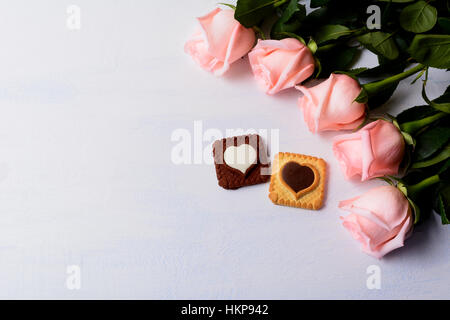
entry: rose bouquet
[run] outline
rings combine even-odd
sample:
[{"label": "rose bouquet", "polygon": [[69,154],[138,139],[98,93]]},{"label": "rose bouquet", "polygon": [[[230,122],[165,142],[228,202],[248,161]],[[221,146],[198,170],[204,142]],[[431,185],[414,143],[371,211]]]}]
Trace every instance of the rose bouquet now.
[{"label": "rose bouquet", "polygon": [[[310,132],[351,130],[346,133],[335,136],[332,142],[333,151],[345,178],[363,181],[376,178],[382,179],[389,184],[339,203],[339,207],[349,213],[342,219],[343,225],[362,246],[363,251],[378,258],[403,245],[406,238],[413,233],[413,226],[421,222],[433,211],[440,215],[443,224],[450,224],[450,185],[449,181],[450,155],[450,88],[438,99],[430,100],[425,92],[429,68],[450,69],[450,19],[447,1],[348,0],[344,4],[338,0],[312,0],[308,3],[311,9],[307,14],[305,3],[297,0],[238,0],[235,5],[226,3],[227,9],[217,9],[198,19],[199,29],[186,43],[185,50],[201,67],[221,76],[239,59],[247,55],[255,79],[264,92],[271,95],[294,87],[302,93],[297,101]],[[389,100],[401,81],[414,75],[413,83],[422,78],[424,105],[413,107],[405,110],[395,117],[390,115],[374,118],[372,111]],[[363,50],[369,50],[378,56],[378,66],[371,68],[351,68]],[[304,84],[311,78],[323,78],[322,82],[312,87]],[[373,17],[367,13],[375,11]]]}]

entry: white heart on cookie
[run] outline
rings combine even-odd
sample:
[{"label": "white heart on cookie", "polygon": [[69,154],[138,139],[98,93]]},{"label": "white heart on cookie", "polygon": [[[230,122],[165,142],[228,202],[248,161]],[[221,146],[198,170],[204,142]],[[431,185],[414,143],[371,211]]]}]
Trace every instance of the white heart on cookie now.
[{"label": "white heart on cookie", "polygon": [[248,144],[242,144],[238,147],[234,146],[228,146],[224,153],[224,160],[227,165],[232,168],[236,169],[245,174],[250,167],[257,162],[257,152],[254,147]]}]

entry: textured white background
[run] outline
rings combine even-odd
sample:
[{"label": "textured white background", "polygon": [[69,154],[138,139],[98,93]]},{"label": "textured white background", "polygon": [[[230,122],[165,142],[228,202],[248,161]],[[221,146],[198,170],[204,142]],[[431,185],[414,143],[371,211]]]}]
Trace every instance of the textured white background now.
[{"label": "textured white background", "polygon": [[[212,10],[216,1],[177,1],[113,0],[43,1],[16,0],[2,2],[0,6],[0,236],[0,298],[219,298],[226,299],[249,298],[450,298],[450,270],[449,228],[441,226],[437,216],[418,229],[407,245],[379,261],[360,252],[358,246],[340,224],[337,202],[357,195],[382,182],[357,183],[345,181],[331,152],[330,138],[333,134],[313,135],[308,132],[296,103],[299,94],[294,89],[271,98],[260,92],[252,78],[247,60],[239,61],[224,78],[217,78],[199,69],[183,51],[183,43],[195,28],[195,17]],[[237,128],[280,129],[280,150],[321,156],[328,161],[330,174],[325,208],[317,212],[274,206],[267,197],[268,183],[229,192],[218,187],[213,165],[175,165],[171,162],[172,132],[181,127],[193,132],[194,120],[202,120],[204,128],[231,129]],[[403,108],[423,103],[420,97],[420,82],[412,86],[405,80],[385,109],[395,115]],[[433,70],[428,91],[430,97],[441,95],[448,83],[448,73]],[[81,7],[82,28],[78,32],[66,29],[66,8],[70,3]],[[82,273],[82,290],[71,291],[66,288],[66,266],[80,265]],[[382,290],[366,289],[366,268],[373,264],[380,266],[382,274]],[[361,65],[375,66],[376,58],[369,54],[362,57]]]}]

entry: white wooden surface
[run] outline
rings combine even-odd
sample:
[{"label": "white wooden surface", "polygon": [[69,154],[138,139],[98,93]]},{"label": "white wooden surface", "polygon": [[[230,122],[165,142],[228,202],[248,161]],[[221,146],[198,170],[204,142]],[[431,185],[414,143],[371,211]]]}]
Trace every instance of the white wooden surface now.
[{"label": "white wooden surface", "polygon": [[[418,229],[407,245],[379,261],[363,254],[339,222],[338,201],[355,196],[383,182],[358,183],[345,181],[331,152],[330,134],[312,135],[307,130],[296,102],[300,94],[293,89],[274,97],[265,96],[253,81],[247,60],[239,61],[225,78],[217,78],[199,69],[183,51],[183,43],[194,29],[196,17],[212,9],[217,1],[78,0],[74,1],[44,0],[39,1],[15,0],[0,3],[0,254],[0,298],[206,298],[210,299],[265,298],[271,299],[332,298],[450,298],[450,274],[449,228],[441,226],[437,216]],[[279,129],[280,150],[321,156],[328,161],[330,171],[326,207],[318,212],[275,206],[267,199],[268,184],[230,191],[218,188],[212,165],[174,165],[171,160],[171,135],[176,129],[187,128],[192,135],[195,120],[202,120],[203,129],[216,128],[222,131],[236,128]],[[419,82],[412,86],[405,80],[385,110],[395,115],[403,108],[422,103]],[[441,95],[448,83],[449,75],[433,69],[428,90],[429,97]],[[371,264],[381,267],[382,285],[381,290],[368,290],[366,270]],[[81,8],[81,30],[69,30],[66,26],[67,8],[72,3]],[[68,290],[66,268],[76,264],[81,270],[81,290]],[[375,57],[369,54],[362,57],[361,65],[375,65]]]}]

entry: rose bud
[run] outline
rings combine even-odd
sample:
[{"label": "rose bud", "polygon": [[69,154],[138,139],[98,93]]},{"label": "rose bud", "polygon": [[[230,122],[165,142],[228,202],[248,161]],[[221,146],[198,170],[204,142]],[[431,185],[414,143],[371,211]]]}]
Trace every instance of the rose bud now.
[{"label": "rose bud", "polygon": [[336,136],[333,140],[333,151],[341,166],[346,178],[349,179],[354,176],[360,176],[362,181],[386,175],[393,175],[397,174],[405,152],[405,143],[402,134],[391,122],[383,120],[377,120],[361,128],[358,132]]},{"label": "rose bud", "polygon": [[342,74],[331,74],[327,80],[311,88],[307,88],[303,86],[295,87],[305,95],[299,99],[298,103],[303,112],[304,119],[308,126],[310,131],[314,133],[319,131],[355,129],[364,121],[366,105],[354,101],[361,91],[361,88],[358,82],[349,76]]},{"label": "rose bud", "polygon": [[274,94],[282,90],[293,87],[297,84],[305,80],[313,74],[315,67],[314,58],[309,48],[297,39],[291,38],[280,40],[259,40],[255,47],[249,54],[249,60],[255,77],[263,90],[268,94]]},{"label": "rose bud", "polygon": [[362,246],[362,251],[379,259],[391,251],[404,245],[404,240],[410,235],[413,225],[413,219],[411,210],[407,198],[396,187],[390,186],[382,186],[371,190],[361,196],[339,202],[339,208],[351,212],[346,216],[341,218],[343,221],[343,226],[350,232],[354,239],[360,242]]},{"label": "rose bud", "polygon": [[205,69],[212,72],[216,75],[223,75],[229,68],[231,64],[247,54],[254,45],[256,39],[254,31],[243,27],[238,21],[234,19],[234,10],[224,10],[217,8],[205,16],[198,18],[200,25],[199,30],[185,43],[185,52],[192,56],[195,62]]}]

